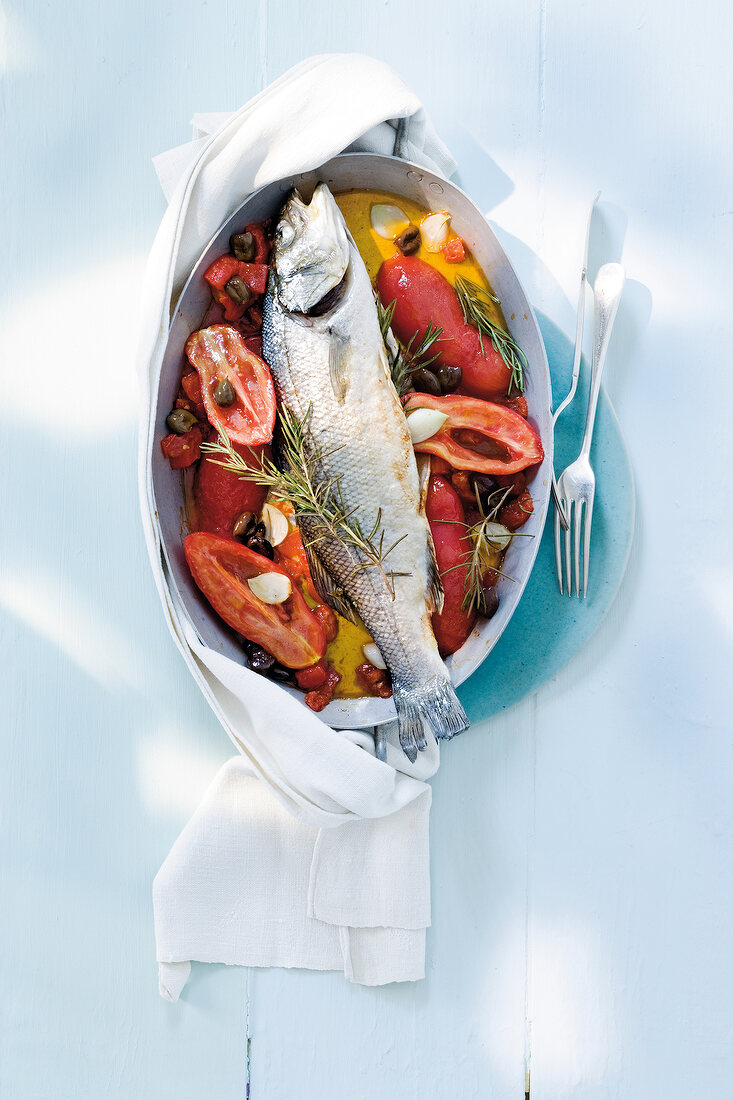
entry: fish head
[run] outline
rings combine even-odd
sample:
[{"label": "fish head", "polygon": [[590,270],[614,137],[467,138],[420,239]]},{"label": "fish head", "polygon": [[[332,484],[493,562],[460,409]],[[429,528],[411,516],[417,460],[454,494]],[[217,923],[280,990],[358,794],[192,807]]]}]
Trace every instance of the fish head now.
[{"label": "fish head", "polygon": [[343,217],[327,184],[319,183],[316,187],[310,202],[306,203],[295,190],[282,209],[275,233],[273,249],[273,266],[275,293],[283,308],[288,312],[315,315],[325,312],[345,280],[349,265],[350,253],[349,239]]}]

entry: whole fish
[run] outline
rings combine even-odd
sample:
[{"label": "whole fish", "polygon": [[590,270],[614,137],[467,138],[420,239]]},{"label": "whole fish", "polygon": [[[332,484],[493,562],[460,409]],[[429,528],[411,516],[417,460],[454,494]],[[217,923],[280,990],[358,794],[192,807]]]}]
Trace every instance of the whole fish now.
[{"label": "whole fish", "polygon": [[369,275],[329,188],[320,182],[308,204],[295,191],[282,208],[276,230],[264,306],[263,354],[271,369],[281,407],[294,416],[313,469],[313,480],[342,522],[322,523],[307,509],[297,514],[314,582],[323,598],[339,612],[351,617],[357,612],[382,654],[391,674],[401,745],[411,762],[426,745],[424,722],[440,737],[451,737],[469,725],[440,655],[431,628],[430,613],[442,606],[442,589],[429,528],[422,510],[418,471],[404,412],[392,381]]}]

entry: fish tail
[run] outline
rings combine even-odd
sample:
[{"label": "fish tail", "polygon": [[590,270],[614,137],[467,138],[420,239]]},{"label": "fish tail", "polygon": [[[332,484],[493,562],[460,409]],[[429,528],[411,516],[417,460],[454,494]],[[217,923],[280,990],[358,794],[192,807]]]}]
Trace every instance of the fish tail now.
[{"label": "fish tail", "polygon": [[394,684],[394,699],[399,725],[399,739],[402,748],[409,760],[414,763],[418,752],[426,748],[425,725],[430,725],[437,739],[448,739],[468,728],[469,721],[450,680],[440,679],[416,688],[405,689]]}]

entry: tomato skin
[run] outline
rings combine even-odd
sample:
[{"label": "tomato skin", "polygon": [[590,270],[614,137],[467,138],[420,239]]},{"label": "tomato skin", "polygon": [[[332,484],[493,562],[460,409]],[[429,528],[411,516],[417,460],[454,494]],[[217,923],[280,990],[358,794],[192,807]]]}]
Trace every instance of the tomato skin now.
[{"label": "tomato skin", "polygon": [[397,256],[383,261],[377,276],[377,288],[383,305],[387,307],[392,301],[396,301],[391,327],[398,340],[406,346],[416,333],[422,338],[430,322],[443,329],[444,341],[435,344],[432,350],[440,352],[434,365],[460,367],[462,371],[462,391],[477,397],[488,399],[506,396],[510,385],[511,372],[489,340],[483,339],[483,352],[478,331],[466,323],[456,291],[442,274],[426,262],[415,256]]},{"label": "tomato skin", "polygon": [[[445,460],[454,469],[496,475],[511,475],[543,461],[544,453],[541,441],[537,433],[522,416],[503,405],[456,394],[438,398],[424,393],[410,393],[404,407],[406,413],[421,407],[438,410],[446,414],[448,418],[441,429],[426,440],[413,446],[416,452],[433,454]],[[453,437],[458,431],[475,437],[478,444],[483,440],[492,445],[497,453],[483,454],[462,444]]]},{"label": "tomato skin", "polygon": [[[273,381],[268,366],[247,347],[241,334],[231,325],[214,325],[194,332],[188,339],[185,348],[187,357],[199,375],[203,401],[209,421],[218,431],[225,431],[232,443],[247,446],[271,442],[276,414],[276,401]],[[227,379],[235,391],[235,402],[227,407],[219,406],[214,399],[214,392],[218,382]]]},{"label": "tomato skin", "polygon": [[[215,456],[204,454],[196,472],[194,483],[194,497],[196,508],[197,530],[232,538],[234,523],[243,512],[259,513],[266,497],[266,489],[227,470],[220,465]],[[264,447],[246,448],[234,446],[238,453],[252,466],[260,466]]]},{"label": "tomato skin", "polygon": [[284,573],[277,565],[236,541],[205,532],[197,532],[186,537],[184,545],[185,556],[195,582],[214,609],[227,624],[246,638],[267,650],[275,659],[288,668],[301,669],[313,665],[325,655],[326,639],[320,622],[312,613],[298,589],[294,585],[287,600],[277,605],[264,604],[251,591],[246,579],[268,572]]},{"label": "tomato skin", "polygon": [[465,515],[463,505],[456,491],[447,479],[439,475],[432,475],[429,481],[426,504],[426,514],[434,541],[437,561],[445,596],[443,610],[432,615],[432,625],[441,656],[445,657],[457,651],[465,642],[474,626],[477,614],[472,610],[463,610],[462,606],[466,589],[466,579],[472,548],[472,542],[465,526]]}]

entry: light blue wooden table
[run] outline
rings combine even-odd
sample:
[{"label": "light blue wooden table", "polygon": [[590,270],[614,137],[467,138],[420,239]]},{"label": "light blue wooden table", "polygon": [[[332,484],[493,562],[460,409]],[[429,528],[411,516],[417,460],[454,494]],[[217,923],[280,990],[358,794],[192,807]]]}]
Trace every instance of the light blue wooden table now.
[{"label": "light blue wooden table", "polygon": [[[130,2],[124,5],[3,0],[0,9],[1,356],[4,400],[0,596],[3,647],[0,863],[0,1096],[5,1100],[326,1100],[469,1098],[520,1100],[531,1061],[531,1095],[541,1100],[726,1096],[733,1063],[731,1028],[733,861],[731,694],[731,332],[733,225],[730,42],[733,20],[725,4],[619,0],[612,5],[534,0],[503,4],[325,3]],[[303,55],[328,50],[370,51],[393,64],[419,93],[460,163],[462,182],[490,215],[537,308],[570,333],[585,209],[597,187],[604,189],[609,253],[622,252],[630,281],[607,366],[608,386],[631,448],[639,490],[638,531],[629,570],[613,611],[588,645],[540,692],[451,744],[433,786],[433,920],[425,982],[379,990],[351,987],[338,975],[196,966],[181,1003],[169,1006],[157,994],[150,892],[153,875],[230,746],[196,690],[167,635],[143,550],[135,485],[134,335],[141,269],[164,205],[149,164],[152,154],[188,139],[193,112],[235,108]]]}]

